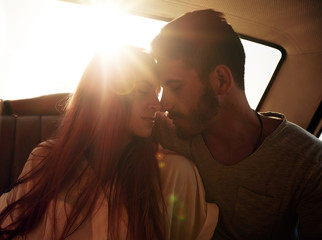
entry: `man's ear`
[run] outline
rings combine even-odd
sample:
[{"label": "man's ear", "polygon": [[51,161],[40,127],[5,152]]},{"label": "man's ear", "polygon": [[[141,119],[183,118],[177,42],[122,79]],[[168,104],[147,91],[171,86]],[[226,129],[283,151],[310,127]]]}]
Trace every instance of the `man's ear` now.
[{"label": "man's ear", "polygon": [[211,85],[213,89],[217,95],[224,95],[230,92],[233,82],[234,81],[233,78],[231,71],[228,66],[224,65],[217,65],[212,71],[210,74],[210,76],[209,80]]}]

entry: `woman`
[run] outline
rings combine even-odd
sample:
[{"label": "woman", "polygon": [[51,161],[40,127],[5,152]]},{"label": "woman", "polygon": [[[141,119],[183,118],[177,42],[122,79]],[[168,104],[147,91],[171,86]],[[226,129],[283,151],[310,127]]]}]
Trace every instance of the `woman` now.
[{"label": "woman", "polygon": [[214,211],[216,216],[216,206],[207,206],[204,200],[204,192],[200,178],[194,167],[187,159],[164,150],[157,152],[157,144],[150,138],[156,112],[161,109],[157,96],[158,84],[155,73],[155,64],[149,55],[133,47],[122,48],[116,55],[99,54],[94,57],[87,67],[63,117],[56,135],[52,139],[40,144],[31,154],[17,182],[11,191],[2,195],[0,199],[0,239],[24,238],[29,239],[165,239],[170,238],[193,239],[206,236],[210,238],[215,225],[216,217],[207,218],[208,211]]}]

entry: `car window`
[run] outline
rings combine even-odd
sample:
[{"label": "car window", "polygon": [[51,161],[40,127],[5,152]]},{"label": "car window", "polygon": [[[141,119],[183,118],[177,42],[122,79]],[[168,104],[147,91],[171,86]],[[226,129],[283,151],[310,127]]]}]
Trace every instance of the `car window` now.
[{"label": "car window", "polygon": [[276,69],[279,62],[282,58],[282,53],[279,49],[255,42],[244,39],[242,39],[242,43],[244,47],[246,56],[245,63],[245,90],[246,96],[251,107],[255,110],[259,103]]}]

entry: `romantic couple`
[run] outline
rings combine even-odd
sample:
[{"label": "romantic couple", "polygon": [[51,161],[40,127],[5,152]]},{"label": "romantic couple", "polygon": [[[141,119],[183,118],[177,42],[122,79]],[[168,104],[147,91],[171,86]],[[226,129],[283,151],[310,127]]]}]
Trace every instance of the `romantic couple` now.
[{"label": "romantic couple", "polygon": [[[245,54],[239,37],[219,12],[207,9],[188,13],[167,24],[151,43],[151,54],[134,47],[123,47],[115,55],[100,53],[93,58],[85,70],[76,91],[69,100],[63,114],[59,128],[52,138],[40,144],[31,153],[20,176],[12,189],[0,197],[0,239],[299,239],[320,239],[322,235],[322,173],[321,169],[322,145],[320,141],[301,128],[290,122],[281,113],[258,113],[249,107],[244,90],[244,72]],[[159,87],[163,87],[161,104],[158,99]],[[11,111],[15,112],[14,104]]]}]

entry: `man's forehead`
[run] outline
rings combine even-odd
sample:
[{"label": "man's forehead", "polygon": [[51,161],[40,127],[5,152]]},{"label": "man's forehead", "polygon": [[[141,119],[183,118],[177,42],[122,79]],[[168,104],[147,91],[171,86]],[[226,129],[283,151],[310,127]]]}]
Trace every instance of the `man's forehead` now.
[{"label": "man's forehead", "polygon": [[176,70],[176,69],[185,67],[182,60],[170,59],[161,59],[163,60],[158,60],[157,65],[158,70],[162,71],[171,69],[172,70]]},{"label": "man's forehead", "polygon": [[193,68],[189,68],[184,64],[182,60],[167,60],[169,61],[163,60],[165,61],[158,61],[157,67],[161,82],[161,84],[165,81],[172,79],[172,80],[184,78],[188,72],[195,71]]}]

